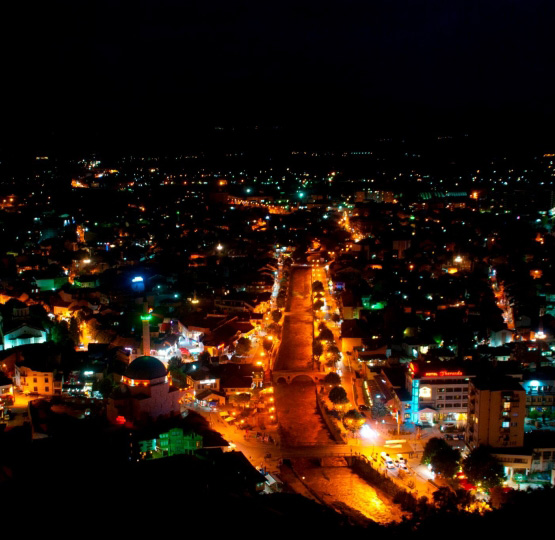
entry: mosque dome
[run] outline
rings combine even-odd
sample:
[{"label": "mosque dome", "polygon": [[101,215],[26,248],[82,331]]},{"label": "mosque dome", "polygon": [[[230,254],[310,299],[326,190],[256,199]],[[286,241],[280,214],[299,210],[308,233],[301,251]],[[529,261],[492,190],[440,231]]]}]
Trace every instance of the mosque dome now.
[{"label": "mosque dome", "polygon": [[156,358],[152,356],[140,356],[131,362],[127,368],[125,373],[125,377],[136,380],[152,380],[162,378],[167,375],[167,370],[164,364]]}]

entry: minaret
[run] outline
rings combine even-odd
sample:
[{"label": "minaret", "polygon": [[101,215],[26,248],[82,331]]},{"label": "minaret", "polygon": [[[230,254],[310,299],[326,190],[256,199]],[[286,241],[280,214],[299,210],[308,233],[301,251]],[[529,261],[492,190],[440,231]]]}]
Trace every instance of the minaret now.
[{"label": "minaret", "polygon": [[141,315],[142,327],[143,354],[145,356],[150,356],[150,324],[151,316],[150,311],[146,302],[144,303],[145,310],[145,314]]}]

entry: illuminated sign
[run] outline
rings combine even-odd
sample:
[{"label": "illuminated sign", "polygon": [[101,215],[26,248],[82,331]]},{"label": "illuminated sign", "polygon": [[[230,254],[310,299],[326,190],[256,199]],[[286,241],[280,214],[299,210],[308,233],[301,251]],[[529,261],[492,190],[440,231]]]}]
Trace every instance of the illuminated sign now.
[{"label": "illuminated sign", "polygon": [[137,276],[132,279],[133,284],[134,283],[141,282],[143,282],[143,277],[139,276]]},{"label": "illuminated sign", "polygon": [[442,370],[438,372],[426,372],[424,373],[424,377],[437,377],[456,376],[462,376],[463,372],[459,370],[460,371],[448,371]]}]

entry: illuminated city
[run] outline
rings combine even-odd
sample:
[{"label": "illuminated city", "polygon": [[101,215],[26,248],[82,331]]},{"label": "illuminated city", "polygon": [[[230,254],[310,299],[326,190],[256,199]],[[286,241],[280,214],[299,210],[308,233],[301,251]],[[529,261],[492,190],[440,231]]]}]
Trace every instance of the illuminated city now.
[{"label": "illuminated city", "polygon": [[128,9],[117,3],[41,7],[27,15],[14,5],[13,21],[29,20],[21,35],[33,48],[14,51],[8,62],[9,97],[0,148],[0,480],[8,524],[21,529],[23,515],[61,530],[143,535],[151,525],[158,534],[222,533],[235,537],[373,534],[380,538],[519,534],[533,526],[543,533],[555,500],[555,149],[553,100],[552,7],[534,1],[482,6],[370,2],[248,6],[146,0]]}]

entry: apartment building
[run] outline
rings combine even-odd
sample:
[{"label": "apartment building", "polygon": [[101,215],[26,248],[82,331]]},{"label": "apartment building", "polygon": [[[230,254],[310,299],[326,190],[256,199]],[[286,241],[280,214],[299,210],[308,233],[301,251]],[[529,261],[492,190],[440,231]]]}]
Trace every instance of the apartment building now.
[{"label": "apartment building", "polygon": [[526,411],[526,394],[525,390],[517,379],[505,376],[481,378],[470,380],[469,391],[468,414],[466,430],[466,442],[471,449],[483,444],[493,448],[522,447],[524,443],[524,426]]}]

